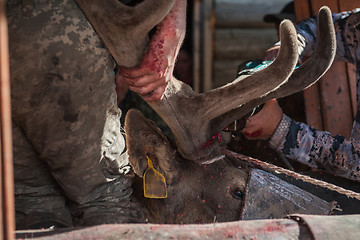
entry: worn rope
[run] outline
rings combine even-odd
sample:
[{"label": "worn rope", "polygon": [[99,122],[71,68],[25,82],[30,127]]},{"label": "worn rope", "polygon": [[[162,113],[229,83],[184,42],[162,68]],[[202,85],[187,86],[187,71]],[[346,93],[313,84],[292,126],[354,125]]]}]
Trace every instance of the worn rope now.
[{"label": "worn rope", "polygon": [[272,170],[303,181],[306,182],[325,188],[335,191],[339,193],[355,199],[360,200],[360,193],[345,189],[336,185],[320,180],[312,178],[308,176],[300,174],[290,170],[279,167],[275,165],[258,160],[242,154],[233,152],[225,149],[225,153],[234,157],[239,158],[246,161],[262,167],[263,168]]}]

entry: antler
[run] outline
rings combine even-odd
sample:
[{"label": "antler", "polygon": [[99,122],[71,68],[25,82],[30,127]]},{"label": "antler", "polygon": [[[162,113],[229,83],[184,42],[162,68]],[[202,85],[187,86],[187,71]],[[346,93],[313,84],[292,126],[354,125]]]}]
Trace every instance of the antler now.
[{"label": "antler", "polygon": [[221,125],[222,122],[228,122],[230,123],[235,120],[240,118],[257,106],[271,99],[284,97],[305,89],[313,84],[324,75],[324,74],[330,67],[334,59],[336,51],[336,46],[335,31],[332,19],[331,11],[328,7],[324,6],[319,11],[318,19],[319,23],[319,39],[317,48],[311,58],[309,59],[297,69],[293,73],[290,77],[287,82],[282,85],[277,89],[270,92],[265,96],[255,99],[236,109],[216,118],[211,122],[210,127],[212,133],[217,132],[222,130]]},{"label": "antler", "polygon": [[[211,144],[211,146],[204,146],[205,143],[209,141],[213,132],[210,128],[212,120],[255,99],[265,95],[286,81],[293,71],[296,65],[298,58],[296,36],[296,32],[293,24],[289,21],[283,21],[280,27],[282,44],[278,58],[268,67],[246,78],[240,78],[224,86],[202,94],[195,94],[190,87],[183,83],[174,79],[170,81],[163,98],[158,101],[148,102],[151,107],[159,114],[168,125],[172,131],[180,153],[187,159],[200,160],[203,158],[214,157],[219,154],[217,144]],[[223,128],[230,123],[220,122],[218,127]]]},{"label": "antler", "polygon": [[127,6],[123,4],[118,0],[75,0],[91,23],[95,30],[100,36],[111,53],[119,66],[130,67],[136,66],[140,61],[146,47],[148,40],[148,34],[152,28],[156,26],[168,13],[176,0],[146,0],[135,6]]},{"label": "antler", "polygon": [[269,67],[248,77],[242,77],[225,86],[206,93],[197,95],[190,91],[185,89],[184,85],[175,80],[171,82],[162,100],[149,103],[167,123],[173,132],[180,153],[186,158],[194,160],[199,160],[219,155],[217,142],[204,145],[213,135],[219,132],[227,125],[243,116],[256,106],[265,102],[269,99],[283,97],[292,94],[309,86],[318,80],[328,69],[333,61],[336,49],[335,32],[329,7],[323,7],[319,12],[320,40],[316,51],[308,61],[299,68],[293,72],[297,61],[297,55],[296,32],[291,22],[285,20],[281,25],[281,49],[278,57]]},{"label": "antler", "polygon": [[[333,60],[335,52],[335,37],[330,9],[323,7],[320,11],[320,44],[315,54],[301,67],[293,72],[298,59],[296,33],[293,24],[287,20],[283,21],[280,27],[281,49],[278,57],[270,66],[248,77],[243,76],[224,86],[202,94],[197,94],[186,84],[173,78],[169,83],[161,100],[148,102],[151,107],[159,114],[168,125],[174,135],[179,151],[185,158],[200,161],[219,155],[219,145],[216,141],[210,144],[206,144],[214,134],[218,133],[227,125],[243,116],[254,107],[272,98],[282,97],[301,90],[317,81],[329,67]],[[120,66],[131,67],[138,64],[144,51],[147,41],[147,34],[169,11],[175,0],[146,0],[135,7],[128,7],[115,0],[108,0],[104,1],[94,0],[86,4],[84,0],[76,0],[113,55],[116,61]],[[151,3],[158,7],[150,8]]]}]

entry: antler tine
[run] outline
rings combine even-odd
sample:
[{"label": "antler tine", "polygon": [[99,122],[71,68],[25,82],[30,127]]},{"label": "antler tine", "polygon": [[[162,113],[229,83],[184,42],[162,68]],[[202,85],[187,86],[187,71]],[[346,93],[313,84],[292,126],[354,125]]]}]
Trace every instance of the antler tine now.
[{"label": "antler tine", "polygon": [[167,14],[176,0],[146,0],[139,4],[133,7],[124,5],[119,0],[75,0],[84,13],[92,25],[95,30],[100,36],[113,56],[118,65],[126,67],[133,67],[138,65],[142,57],[148,41],[148,32],[160,22]]},{"label": "antler tine", "polygon": [[304,89],[310,86],[323,76],[330,67],[335,57],[336,51],[336,41],[334,25],[332,19],[331,10],[325,6],[320,9],[318,18],[319,22],[319,43],[317,49],[309,60],[306,61],[306,62],[293,72],[287,83],[278,90],[271,94],[278,98],[286,96],[294,93]]},{"label": "antler tine", "polygon": [[[205,93],[198,97],[207,98],[203,107],[205,109],[204,118],[211,119],[215,118],[252,100],[263,96],[285,82],[294,70],[294,69],[298,60],[296,32],[294,27],[290,20],[284,20],[280,26],[280,36],[282,43],[279,54],[275,61],[268,67],[245,78],[239,78],[232,82],[222,87]],[[218,104],[220,98],[222,104]]]},{"label": "antler tine", "polygon": [[313,55],[302,65],[294,71],[287,82],[274,91],[263,97],[252,101],[239,108],[227,113],[220,117],[213,120],[211,124],[213,131],[220,131],[221,125],[228,124],[237,119],[243,116],[253,108],[273,98],[281,98],[302,90],[310,86],[323,76],[330,67],[335,57],[336,49],[336,44],[335,31],[332,19],[331,10],[325,6],[319,10],[319,40],[317,48]]}]

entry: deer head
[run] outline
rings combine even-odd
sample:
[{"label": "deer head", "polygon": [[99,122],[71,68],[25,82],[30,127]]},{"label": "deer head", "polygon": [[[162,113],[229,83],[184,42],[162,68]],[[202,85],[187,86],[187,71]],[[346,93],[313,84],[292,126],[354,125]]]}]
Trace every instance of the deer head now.
[{"label": "deer head", "polygon": [[[205,223],[232,221],[239,220],[241,216],[245,190],[249,172],[248,168],[237,160],[230,158],[225,158],[212,164],[206,165],[200,165],[193,161],[189,161],[183,158],[170,143],[166,137],[154,123],[147,119],[137,110],[132,109],[126,114],[125,125],[126,141],[130,164],[138,177],[135,179],[133,187],[134,191],[134,195],[140,203],[148,221],[152,223],[170,223],[174,224]],[[147,154],[153,162],[154,166],[166,178],[167,198],[163,199],[150,199],[143,196],[142,178],[148,166],[146,156]]]},{"label": "deer head", "polygon": [[[139,202],[148,221],[152,223],[184,224],[221,222],[265,218],[282,218],[290,214],[329,214],[333,205],[303,190],[283,181],[274,175],[254,168],[240,158],[234,157],[229,151],[223,158],[210,164],[201,165],[183,158],[170,143],[163,133],[154,123],[147,119],[137,110],[132,109],[126,114],[125,129],[130,164],[137,176],[133,185],[134,195]],[[167,197],[160,199],[146,198],[143,189],[144,185],[157,186],[153,179],[142,179],[146,174],[148,166],[147,155],[151,158],[154,168],[163,175],[166,180]]]},{"label": "deer head", "polygon": [[[218,134],[224,127],[248,113],[254,107],[265,102],[270,99],[283,97],[304,89],[317,81],[329,68],[334,58],[336,46],[334,28],[330,11],[328,7],[322,7],[319,12],[319,24],[320,34],[319,43],[316,51],[310,59],[298,69],[294,70],[298,59],[296,36],[295,28],[290,21],[284,20],[280,26],[281,49],[277,58],[270,66],[250,76],[242,76],[225,86],[200,94],[195,93],[188,85],[174,78],[169,82],[162,100],[148,102],[151,107],[162,117],[172,131],[179,151],[184,158],[196,161],[201,161],[216,157],[220,154],[220,145],[218,141],[210,141],[214,135]],[[147,32],[166,16],[174,1],[162,0],[145,0],[140,4],[134,7],[124,6],[116,0],[94,1],[85,4],[85,0],[76,0],[86,15],[107,46],[117,62],[121,66],[132,66],[140,64],[142,56],[146,47]],[[156,4],[150,8],[150,4]]]}]

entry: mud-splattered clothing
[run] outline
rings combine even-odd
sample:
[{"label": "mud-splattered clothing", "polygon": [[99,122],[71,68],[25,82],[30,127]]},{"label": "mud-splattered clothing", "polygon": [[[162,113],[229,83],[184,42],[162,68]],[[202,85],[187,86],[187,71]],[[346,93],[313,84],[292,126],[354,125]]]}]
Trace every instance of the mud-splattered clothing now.
[{"label": "mud-splattered clothing", "polygon": [[[269,142],[271,147],[282,153],[287,157],[298,161],[311,167],[326,170],[333,173],[353,180],[360,181],[360,116],[359,109],[360,103],[359,99],[360,93],[360,89],[359,85],[360,81],[360,48],[359,44],[360,38],[360,9],[356,9],[352,11],[333,14],[337,43],[336,60],[352,63],[356,65],[357,73],[357,106],[358,112],[354,121],[351,136],[348,140],[342,136],[332,136],[329,132],[323,131],[319,131],[303,123],[296,122],[285,115],[283,115],[282,119]],[[300,57],[309,56],[313,53],[316,48],[318,39],[316,17],[305,20],[297,24],[296,27],[298,34],[299,51]]]},{"label": "mud-splattered clothing", "polygon": [[53,221],[67,226],[76,225],[90,225],[108,223],[133,222],[144,221],[140,207],[132,202],[131,175],[127,174],[130,168],[126,153],[122,154],[125,147],[125,142],[121,132],[120,120],[121,112],[116,103],[116,95],[114,81],[114,71],[115,65],[109,53],[81,11],[73,0],[56,1],[52,0],[48,1],[40,0],[32,1],[8,0],[7,5],[9,32],[12,112],[14,131],[15,208],[18,228],[25,228],[39,221]]}]

